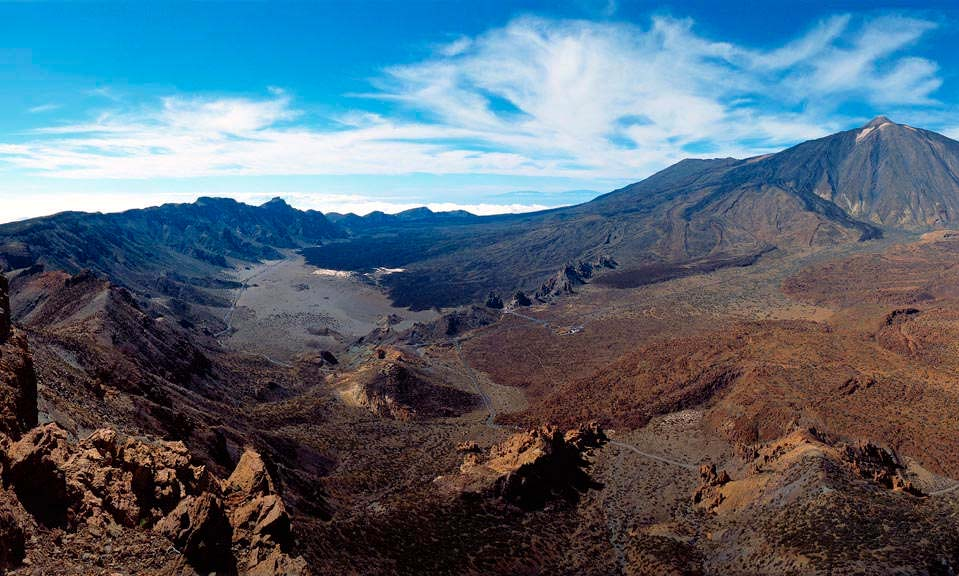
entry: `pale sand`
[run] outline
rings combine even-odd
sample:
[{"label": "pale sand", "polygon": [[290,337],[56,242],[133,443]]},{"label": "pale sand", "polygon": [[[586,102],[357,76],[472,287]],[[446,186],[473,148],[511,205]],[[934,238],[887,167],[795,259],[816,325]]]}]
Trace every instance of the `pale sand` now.
[{"label": "pale sand", "polygon": [[371,332],[392,313],[402,320],[392,328],[399,331],[409,328],[415,322],[427,322],[439,316],[433,311],[414,312],[392,306],[386,294],[381,290],[356,278],[352,274],[320,269],[307,265],[300,255],[292,255],[287,260],[256,265],[238,273],[238,278],[252,278],[249,286],[239,297],[233,319],[234,332],[223,340],[226,346],[286,361],[301,352],[327,349],[335,352],[345,350],[352,341]]}]

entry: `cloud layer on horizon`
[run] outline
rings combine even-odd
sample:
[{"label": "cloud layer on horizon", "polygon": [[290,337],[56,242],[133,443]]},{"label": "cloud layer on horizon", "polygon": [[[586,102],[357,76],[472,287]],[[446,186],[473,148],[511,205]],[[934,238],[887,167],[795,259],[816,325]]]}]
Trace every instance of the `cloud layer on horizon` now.
[{"label": "cloud layer on horizon", "polygon": [[632,24],[523,17],[478,36],[441,45],[425,60],[388,68],[373,80],[371,92],[357,96],[355,111],[320,123],[305,113],[292,95],[278,88],[259,98],[179,94],[132,106],[116,100],[84,122],[47,125],[15,138],[0,136],[0,169],[64,179],[155,179],[257,175],[470,174],[609,179],[642,177],[686,156],[745,156],[762,153],[846,127],[850,119],[837,112],[850,103],[887,111],[942,110],[935,94],[943,83],[937,63],[910,54],[910,49],[938,25],[934,21],[898,15],[864,18],[840,15],[824,20],[781,46],[762,50],[701,36],[690,20],[655,16],[644,28]]}]

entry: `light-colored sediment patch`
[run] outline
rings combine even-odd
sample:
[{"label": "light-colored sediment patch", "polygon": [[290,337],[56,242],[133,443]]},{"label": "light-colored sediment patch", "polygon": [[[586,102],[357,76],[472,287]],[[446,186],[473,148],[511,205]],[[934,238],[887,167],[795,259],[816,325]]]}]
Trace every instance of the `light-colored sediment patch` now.
[{"label": "light-colored sediment patch", "polygon": [[375,286],[364,282],[349,272],[320,269],[307,265],[302,256],[292,255],[285,261],[252,266],[242,277],[255,277],[238,298],[232,324],[233,331],[222,340],[226,346],[287,361],[299,354],[324,350],[342,353],[358,338],[385,324],[390,316],[395,314],[391,329],[398,331],[406,330],[415,322],[427,322],[439,316],[433,311],[414,312],[393,306],[385,293]]},{"label": "light-colored sediment patch", "polygon": [[856,138],[856,142],[859,143],[875,130],[875,126],[873,126],[862,129],[857,135]]},{"label": "light-colored sediment patch", "polygon": [[317,269],[313,271],[313,275],[326,277],[343,278],[347,279],[353,277],[353,273],[348,271],[344,271],[328,269]]}]

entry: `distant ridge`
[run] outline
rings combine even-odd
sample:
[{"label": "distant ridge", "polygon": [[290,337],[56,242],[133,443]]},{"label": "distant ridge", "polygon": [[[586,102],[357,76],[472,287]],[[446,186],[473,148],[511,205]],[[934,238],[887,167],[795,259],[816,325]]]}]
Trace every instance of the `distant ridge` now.
[{"label": "distant ridge", "polygon": [[216,275],[233,260],[250,261],[282,257],[279,250],[317,244],[344,235],[343,231],[331,223],[320,212],[296,210],[278,197],[260,206],[251,206],[231,199],[202,197],[192,204],[172,204],[111,214],[67,212],[47,217],[0,225],[0,268],[11,269],[40,265],[73,273],[88,269],[107,277],[116,283],[143,291],[154,289],[157,277],[171,271],[184,276],[203,276]]}]

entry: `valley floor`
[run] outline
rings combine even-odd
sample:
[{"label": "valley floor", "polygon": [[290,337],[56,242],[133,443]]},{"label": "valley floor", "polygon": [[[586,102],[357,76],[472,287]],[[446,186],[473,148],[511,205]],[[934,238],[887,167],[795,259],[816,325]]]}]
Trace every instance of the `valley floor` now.
[{"label": "valley floor", "polygon": [[220,335],[222,343],[228,348],[288,362],[299,354],[319,350],[344,351],[354,341],[387,324],[397,331],[408,329],[415,322],[427,322],[439,316],[433,311],[414,312],[393,307],[385,294],[373,284],[358,277],[331,274],[306,264],[302,256],[290,253],[287,259],[248,265],[236,272],[236,278],[245,287],[233,290],[233,307],[226,314],[228,328]]}]

